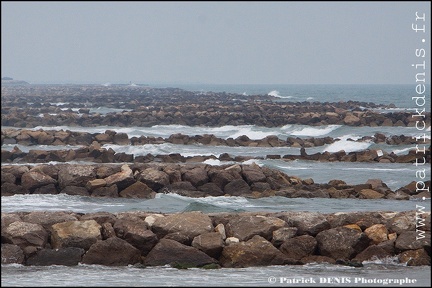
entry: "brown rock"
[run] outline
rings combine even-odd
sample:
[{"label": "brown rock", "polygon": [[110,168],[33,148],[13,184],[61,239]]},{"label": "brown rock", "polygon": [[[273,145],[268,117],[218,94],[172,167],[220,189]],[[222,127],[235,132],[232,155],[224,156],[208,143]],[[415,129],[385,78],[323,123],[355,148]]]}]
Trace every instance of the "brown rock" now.
[{"label": "brown rock", "polygon": [[297,230],[299,230],[295,227],[284,227],[273,231],[272,240],[271,239],[272,244],[276,247],[280,247],[281,244],[287,240],[293,237],[297,234]]},{"label": "brown rock", "polygon": [[387,240],[388,240],[388,231],[385,225],[381,224],[375,224],[368,228],[364,231],[367,236],[371,239],[373,244],[378,244]]},{"label": "brown rock", "polygon": [[82,263],[87,264],[96,264],[110,266],[124,266],[139,263],[141,259],[139,250],[130,244],[128,242],[117,237],[112,237],[105,240],[99,240],[92,245],[91,246],[82,259]]},{"label": "brown rock", "polygon": [[423,248],[428,249],[429,249],[430,252],[431,242],[431,233],[429,232],[420,231],[423,233],[420,236],[419,231],[405,231],[400,234],[397,238],[395,244],[395,248],[400,251],[409,250],[415,250]]},{"label": "brown rock", "polygon": [[194,187],[197,187],[203,185],[209,181],[208,175],[206,170],[200,167],[197,167],[192,169],[185,172],[182,177],[184,182],[185,181],[189,181]]},{"label": "brown rock", "polygon": [[315,263],[325,263],[334,264],[336,263],[335,259],[326,256],[316,255],[310,255],[305,257],[300,260],[300,263],[304,265],[304,264]]},{"label": "brown rock", "polygon": [[44,247],[47,243],[48,239],[48,232],[41,225],[19,221],[15,221],[8,225],[2,234],[2,242],[4,238],[7,243],[18,245],[21,249],[25,249],[28,246],[40,247]]},{"label": "brown rock", "polygon": [[208,215],[204,214],[201,212],[187,212],[183,213],[178,213],[170,215],[163,217],[156,218],[152,226],[152,230],[159,238],[163,238],[167,234],[177,232],[186,236],[192,241],[193,238],[201,234],[212,231],[214,227],[213,228],[212,222]]},{"label": "brown rock", "polygon": [[356,230],[343,227],[337,227],[320,232],[316,235],[316,239],[318,242],[318,248],[321,255],[330,257],[334,259],[340,259],[347,260],[352,259],[355,255],[364,250],[368,246],[370,241],[368,237],[363,233]]},{"label": "brown rock", "polygon": [[120,238],[125,240],[132,245],[141,251],[141,253],[143,256],[147,255],[150,250],[155,246],[158,240],[157,236],[150,230],[147,229],[147,225],[144,221],[140,222],[120,219],[116,221],[113,227],[116,234]]},{"label": "brown rock", "polygon": [[313,236],[317,235],[318,233],[322,231],[330,228],[330,224],[327,220],[325,216],[320,213],[314,212],[282,212],[280,218],[288,223],[288,226],[293,226],[298,228],[297,235],[302,235],[307,234]]},{"label": "brown rock", "polygon": [[151,199],[155,198],[156,194],[156,192],[154,191],[149,187],[145,184],[139,181],[138,181],[121,191],[119,194],[120,197],[129,198],[136,198]]},{"label": "brown rock", "polygon": [[77,221],[78,219],[76,215],[74,213],[62,211],[51,212],[43,211],[34,211],[22,216],[22,220],[25,222],[31,223],[38,224],[42,225],[46,230],[50,229],[53,224],[70,221]]},{"label": "brown rock", "polygon": [[94,190],[91,194],[91,196],[98,197],[102,197],[115,198],[119,197],[117,185],[112,185],[108,187],[101,187]]},{"label": "brown rock", "polygon": [[218,232],[208,232],[210,233],[205,233],[197,236],[193,239],[192,243],[192,247],[194,247],[202,251],[211,257],[217,259],[219,258],[221,253],[224,246],[224,242],[220,233]]},{"label": "brown rock", "polygon": [[155,191],[158,191],[165,186],[169,185],[170,183],[169,175],[166,172],[158,170],[154,168],[147,168],[139,174],[137,179],[142,182]]},{"label": "brown rock", "polygon": [[235,237],[242,241],[246,241],[250,239],[255,235],[261,236],[268,240],[271,240],[274,231],[283,227],[287,226],[287,223],[281,219],[274,217],[268,217],[257,215],[259,216],[242,216],[231,219],[226,226],[227,237]]},{"label": "brown rock", "polygon": [[67,266],[74,266],[81,262],[82,257],[86,251],[84,249],[75,247],[65,247],[67,248],[51,249],[44,249],[40,250],[33,254],[27,259],[26,263],[27,265],[40,266],[60,265]]},{"label": "brown rock", "polygon": [[24,173],[21,178],[22,186],[30,191],[34,191],[37,188],[50,184],[56,184],[57,182],[56,180],[49,176],[40,172],[30,171],[31,172]]},{"label": "brown rock", "polygon": [[25,258],[25,256],[22,249],[17,245],[11,244],[3,244],[2,242],[1,247],[1,264],[10,264],[14,263],[19,264],[24,264]]},{"label": "brown rock", "polygon": [[317,242],[313,236],[307,235],[304,235],[292,238],[285,241],[280,247],[280,251],[289,257],[294,259],[299,260],[307,256],[314,254],[317,246]]},{"label": "brown rock", "polygon": [[367,261],[368,260],[372,260],[385,259],[385,258],[393,256],[394,255],[388,252],[388,251],[381,247],[376,245],[371,245],[364,250],[358,254],[356,256],[353,260],[359,262]]},{"label": "brown rock", "polygon": [[408,267],[409,266],[420,266],[425,265],[430,266],[431,264],[431,258],[425,250],[426,249],[418,249],[416,250],[410,250],[402,252],[399,256],[399,261],[402,263],[406,263]]},{"label": "brown rock", "polygon": [[224,247],[221,255],[220,262],[223,267],[232,268],[236,268],[256,266],[285,265],[283,264],[295,263],[295,260],[289,258],[276,248],[272,244],[262,237],[258,235],[256,235],[246,242],[233,243]]},{"label": "brown rock", "polygon": [[245,181],[242,179],[235,179],[225,185],[224,190],[225,193],[232,196],[239,196],[245,194],[250,194],[251,191],[249,186],[246,181]]},{"label": "brown rock", "polygon": [[94,220],[86,220],[84,221],[71,221],[59,223],[52,225],[51,232],[51,243],[53,248],[72,247],[78,247],[87,250],[93,245],[96,241],[101,239],[101,226]]},{"label": "brown rock", "polygon": [[218,262],[203,252],[193,247],[187,246],[180,243],[176,241],[167,239],[161,239],[157,245],[151,250],[145,259],[143,264],[150,266],[162,266],[167,264],[174,265],[174,264],[179,265],[183,267],[201,267],[207,264],[215,264]]},{"label": "brown rock", "polygon": [[360,199],[380,199],[385,197],[386,196],[374,190],[370,189],[364,189],[360,191],[359,196]]}]

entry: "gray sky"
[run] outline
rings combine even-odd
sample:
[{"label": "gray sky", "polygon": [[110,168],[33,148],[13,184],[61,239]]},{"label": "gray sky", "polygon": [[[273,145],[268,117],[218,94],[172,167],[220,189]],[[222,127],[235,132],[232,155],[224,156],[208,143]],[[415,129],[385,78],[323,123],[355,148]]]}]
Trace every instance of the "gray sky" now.
[{"label": "gray sky", "polygon": [[[421,61],[415,55],[415,49],[426,48],[427,78],[430,78],[430,2],[207,2],[39,2],[1,1],[1,75],[36,83],[151,83],[264,84],[415,84],[415,71],[410,65]],[[426,34],[415,33],[411,28],[416,12],[426,13]],[[426,39],[425,43],[421,42],[422,37]]]}]

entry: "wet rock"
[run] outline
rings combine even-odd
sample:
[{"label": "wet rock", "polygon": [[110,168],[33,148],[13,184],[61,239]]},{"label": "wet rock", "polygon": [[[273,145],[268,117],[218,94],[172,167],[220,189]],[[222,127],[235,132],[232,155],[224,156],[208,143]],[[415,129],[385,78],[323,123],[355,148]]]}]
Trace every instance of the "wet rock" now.
[{"label": "wet rock", "polygon": [[132,264],[139,263],[141,259],[139,250],[130,244],[128,242],[117,237],[112,237],[105,240],[99,240],[93,244],[91,246],[84,256],[83,255],[82,263],[87,264],[96,264],[110,266],[124,266]]},{"label": "wet rock", "polygon": [[125,240],[132,245],[140,250],[143,256],[147,255],[150,250],[155,246],[158,241],[158,237],[150,230],[147,229],[147,225],[145,221],[140,222],[120,219],[116,221],[113,227],[115,232],[118,237]]},{"label": "wet rock", "polygon": [[318,255],[308,255],[310,256],[306,256],[301,259],[300,262],[302,265],[312,263],[323,263],[336,264],[336,260],[330,257]]},{"label": "wet rock", "polygon": [[232,268],[236,268],[256,266],[282,265],[297,262],[294,260],[289,258],[276,248],[269,242],[261,236],[256,235],[246,242],[233,243],[223,248],[222,254],[220,259],[220,263],[223,267]]},{"label": "wet rock", "polygon": [[235,179],[225,185],[224,190],[225,193],[232,196],[240,196],[246,194],[250,194],[251,191],[249,186],[246,181],[245,181],[242,179]]},{"label": "wet rock", "polygon": [[145,184],[139,181],[138,181],[123,190],[119,193],[119,196],[125,198],[136,198],[151,199],[155,198],[156,194],[156,192],[154,191],[149,187]]},{"label": "wet rock", "polygon": [[274,246],[278,248],[280,247],[280,245],[289,239],[293,237],[297,234],[297,230],[299,230],[295,227],[284,227],[273,231],[272,239],[271,241]]},{"label": "wet rock", "polygon": [[84,255],[85,251],[84,249],[75,247],[66,247],[68,248],[50,249],[43,249],[33,254],[27,259],[26,264],[34,266],[47,266],[54,265],[73,266],[78,265],[79,261],[80,263],[83,255]]},{"label": "wet rock", "polygon": [[302,235],[307,234],[313,236],[317,235],[318,233],[322,231],[330,228],[330,224],[327,220],[325,216],[319,213],[313,212],[284,212],[278,217],[287,222],[289,226],[298,228],[297,235]]},{"label": "wet rock", "polygon": [[409,250],[415,250],[423,248],[428,249],[430,252],[431,242],[431,233],[429,232],[424,232],[420,235],[418,231],[405,231],[400,234],[397,238],[395,244],[395,248],[400,251]]},{"label": "wet rock", "polygon": [[2,242],[1,247],[1,264],[14,264],[12,263],[20,264],[24,264],[25,258],[25,256],[22,249],[17,245],[11,244],[3,244]]},{"label": "wet rock", "polygon": [[371,245],[364,250],[358,254],[357,254],[353,260],[362,263],[360,262],[366,261],[384,259],[392,256],[395,254],[390,253],[385,249],[382,247],[375,245]]},{"label": "wet rock", "polygon": [[138,175],[137,180],[138,180],[144,183],[153,190],[157,191],[165,186],[169,185],[170,183],[169,175],[166,172],[158,170],[154,168],[147,168]]},{"label": "wet rock", "polygon": [[56,184],[57,182],[56,180],[49,176],[45,174],[38,172],[34,171],[30,171],[28,172],[23,174],[21,179],[22,185],[25,188],[30,191],[34,191],[37,188],[47,185],[52,184]]},{"label": "wet rock", "polygon": [[210,233],[206,233],[196,236],[191,243],[192,247],[194,247],[202,251],[211,257],[217,259],[219,259],[221,253],[224,246],[224,242],[222,238],[222,235],[218,232],[208,232]]},{"label": "wet rock", "polygon": [[193,247],[187,246],[180,243],[176,241],[167,239],[161,239],[157,245],[152,249],[144,260],[144,264],[148,266],[162,266],[168,264],[174,264],[181,265],[184,267],[201,267],[208,264],[216,264],[218,261],[212,258],[203,252]]},{"label": "wet rock", "polygon": [[351,229],[344,227],[337,227],[320,232],[316,235],[316,239],[318,242],[318,248],[321,255],[330,257],[334,259],[351,259],[357,254],[365,249],[369,245],[370,239],[364,233]]},{"label": "wet rock", "polygon": [[410,250],[402,252],[399,256],[399,262],[404,263],[408,266],[419,266],[426,265],[430,266],[431,264],[431,258],[427,252],[423,249],[418,249],[414,250]]},{"label": "wet rock", "polygon": [[65,165],[60,167],[58,175],[58,181],[61,190],[68,186],[77,186],[84,187],[87,182],[91,180],[95,179],[95,172],[93,166],[85,165]]},{"label": "wet rock", "polygon": [[299,260],[307,256],[314,254],[317,247],[317,240],[313,236],[307,235],[301,235],[303,236],[294,237],[286,240],[280,247],[279,250],[289,257],[294,259]]}]

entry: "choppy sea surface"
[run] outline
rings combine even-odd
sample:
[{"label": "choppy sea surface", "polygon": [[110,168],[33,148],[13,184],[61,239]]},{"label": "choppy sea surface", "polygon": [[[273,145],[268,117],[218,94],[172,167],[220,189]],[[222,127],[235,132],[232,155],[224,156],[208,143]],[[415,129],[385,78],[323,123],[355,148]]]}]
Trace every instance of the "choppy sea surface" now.
[{"label": "choppy sea surface", "polygon": [[[225,268],[214,270],[192,269],[180,270],[169,267],[107,267],[96,265],[79,265],[74,267],[54,266],[44,267],[13,265],[1,265],[1,286],[102,286],[106,287],[159,286],[360,286],[430,286],[430,266],[407,267],[395,258],[366,261],[364,267],[358,268],[336,265],[320,264],[255,267],[237,269]],[[360,211],[401,211],[416,210],[418,205],[425,207],[424,211],[431,211],[430,199],[401,201],[384,199],[374,200],[349,199],[295,198],[273,197],[255,199],[240,197],[217,197],[193,198],[172,194],[158,194],[155,199],[114,199],[61,195],[18,195],[1,198],[1,212],[32,211],[54,211],[65,210],[86,213],[104,211],[113,213],[127,211],[148,211],[166,213],[186,211],[220,212],[263,211],[267,212],[290,211],[311,211],[325,213]],[[267,159],[266,155],[300,154],[299,148],[283,147],[237,147],[194,145],[178,145],[165,143],[138,146],[104,145],[104,147],[135,155],[179,153],[184,156],[206,155],[215,157],[204,162],[210,165],[231,164],[217,159],[223,152],[235,156],[250,156],[254,158],[246,162],[278,169],[288,174],[302,178],[311,178],[317,183],[324,183],[339,178],[349,184],[361,184],[370,179],[382,179],[393,191],[413,181],[417,181],[416,172],[419,168],[412,164],[394,163],[371,163],[291,161]],[[194,127],[178,125],[157,125],[152,127],[119,127],[109,126],[85,128],[77,127],[37,127],[33,129],[82,131],[96,133],[112,130],[127,133],[129,137],[153,136],[166,138],[175,133],[190,135],[212,134],[225,139],[246,135],[251,139],[261,139],[270,135],[275,135],[282,139],[289,137],[332,137],[340,140],[332,144],[305,149],[308,154],[327,151],[336,152],[342,149],[348,152],[370,149],[381,149],[389,153],[406,154],[414,145],[392,145],[354,141],[364,136],[372,136],[378,132],[387,136],[402,135],[413,137],[419,135],[415,127],[350,127],[342,125],[313,126],[301,125],[289,125],[274,128],[260,127],[254,125],[209,127]],[[209,91],[235,93],[247,95],[268,94],[275,96],[282,101],[308,101],[331,102],[351,100],[384,104],[395,104],[396,108],[383,109],[383,113],[412,109],[415,105],[411,98],[415,92],[415,85],[205,85],[195,84],[191,85],[160,85],[160,87],[175,87],[205,93]],[[17,145],[24,152],[34,149],[74,149],[79,147],[69,146],[27,146]],[[93,107],[100,114],[118,112],[113,108]],[[430,180],[430,166],[424,166],[425,172]],[[11,150],[15,145],[3,145],[2,149]],[[67,103],[62,103],[62,107],[67,109]],[[430,106],[430,91],[427,97]],[[430,137],[430,126],[426,134]]]}]

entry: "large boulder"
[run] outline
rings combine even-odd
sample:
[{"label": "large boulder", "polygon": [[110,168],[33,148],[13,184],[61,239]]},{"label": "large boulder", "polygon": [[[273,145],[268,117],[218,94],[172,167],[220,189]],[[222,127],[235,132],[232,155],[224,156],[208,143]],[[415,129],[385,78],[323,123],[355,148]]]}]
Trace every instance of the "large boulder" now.
[{"label": "large boulder", "polygon": [[263,266],[278,265],[291,264],[292,260],[285,255],[271,244],[269,241],[258,235],[256,235],[246,242],[233,243],[224,247],[221,255],[220,262],[223,267],[231,268],[235,268],[257,266]]},{"label": "large boulder", "polygon": [[99,240],[93,244],[85,254],[82,259],[82,263],[87,264],[94,264],[110,266],[124,266],[139,263],[141,259],[141,252],[136,248],[130,244],[128,242],[117,237],[112,237],[105,240]]},{"label": "large boulder", "polygon": [[44,249],[40,250],[33,254],[27,259],[26,263],[27,265],[42,266],[57,265],[70,266],[74,266],[81,262],[82,257],[85,252],[85,250],[81,248],[75,247],[65,247],[67,248],[51,249]]},{"label": "large boulder", "polygon": [[148,168],[144,170],[137,176],[137,179],[145,184],[149,187],[154,191],[157,191],[165,186],[169,185],[170,183],[169,175],[163,171],[153,168]]},{"label": "large boulder", "polygon": [[37,188],[51,184],[55,184],[58,182],[57,181],[48,175],[38,172],[34,171],[30,171],[28,172],[23,174],[21,180],[22,186],[26,188],[28,190],[32,192]]},{"label": "large boulder", "polygon": [[23,251],[18,245],[10,244],[3,244],[2,242],[1,247],[1,264],[10,264],[14,263],[19,264],[24,264],[25,258],[24,252]]},{"label": "large boulder", "polygon": [[334,259],[338,259],[349,260],[353,258],[357,254],[362,251],[369,246],[370,240],[366,235],[366,234],[355,229],[351,229],[346,227],[337,227],[320,232],[316,235],[316,239],[318,243],[319,254],[321,255],[330,257]]},{"label": "large boulder", "polygon": [[284,227],[273,231],[272,239],[272,243],[275,247],[279,247],[287,240],[295,236],[296,236],[298,229],[295,227]]},{"label": "large boulder", "polygon": [[382,259],[393,256],[394,255],[381,246],[375,245],[371,245],[364,250],[358,254],[357,254],[353,260],[360,263],[364,261]]},{"label": "large boulder", "polygon": [[222,235],[218,232],[208,232],[210,233],[206,233],[196,236],[193,240],[191,245],[196,248],[202,251],[211,257],[217,259],[220,257],[220,252],[221,254],[224,244],[224,240],[223,242]]},{"label": "large boulder", "polygon": [[274,231],[283,227],[288,226],[286,222],[278,218],[274,217],[268,217],[259,215],[257,216],[244,216],[236,217],[230,220],[226,226],[226,232],[228,237],[235,237],[242,241],[246,241],[250,239],[255,235],[259,235],[263,237],[268,240],[271,240]]},{"label": "large boulder", "polygon": [[62,165],[59,170],[58,175],[58,181],[60,189],[63,189],[68,186],[74,186],[85,187],[88,181],[95,179],[95,168],[90,165]]},{"label": "large boulder", "polygon": [[288,239],[280,246],[279,250],[289,257],[294,259],[299,260],[307,256],[314,254],[317,247],[317,241],[313,236],[307,235],[300,236]]},{"label": "large boulder", "polygon": [[36,224],[20,221],[16,221],[9,224],[2,232],[2,242],[5,241],[6,243],[18,245],[22,250],[28,246],[43,247],[47,244],[49,233],[44,229],[42,225]]},{"label": "large boulder", "polygon": [[208,215],[201,212],[197,212],[188,212],[172,214],[165,217],[160,217],[156,218],[151,228],[154,233],[158,235],[159,239],[163,238],[165,235],[178,232],[179,233],[186,236],[191,242],[195,237],[201,234],[212,231],[214,227],[211,220]]},{"label": "large boulder", "polygon": [[52,225],[51,230],[51,244],[54,249],[58,248],[67,247],[78,247],[87,250],[98,240],[102,239],[101,232],[101,226],[94,220],[86,220],[82,221],[71,221],[59,223]]},{"label": "large boulder", "polygon": [[121,171],[111,175],[105,178],[104,179],[106,183],[106,186],[110,186],[115,184],[117,186],[118,190],[122,190],[131,185],[136,182],[135,181],[132,169],[127,165],[126,164],[121,166]]},{"label": "large boulder", "polygon": [[203,185],[209,181],[209,178],[205,169],[200,167],[196,167],[192,169],[185,172],[182,177],[184,182],[185,181],[189,181],[194,187],[198,187]]},{"label": "large boulder", "polygon": [[22,220],[25,222],[31,223],[38,224],[42,225],[45,229],[49,230],[53,224],[70,221],[77,221],[78,219],[76,215],[73,215],[75,214],[71,212],[59,211],[52,212],[42,211],[34,211],[29,213],[22,216]]},{"label": "large boulder", "polygon": [[242,174],[245,179],[249,185],[251,185],[256,182],[264,182],[266,181],[266,177],[259,166],[257,164],[253,164],[251,165],[243,165],[242,168]]},{"label": "large boulder", "polygon": [[150,250],[155,246],[158,241],[157,236],[152,231],[147,229],[147,223],[144,221],[135,221],[123,219],[118,219],[115,223],[113,227],[116,234],[120,238],[125,240],[132,245],[140,250],[142,255],[147,255]]},{"label": "large boulder", "polygon": [[193,247],[187,246],[176,241],[168,239],[161,239],[157,245],[152,249],[144,260],[144,264],[148,266],[161,266],[169,264],[172,265],[177,265],[188,268],[191,267],[201,267],[208,264],[216,264],[217,260],[209,256],[205,253]]},{"label": "large boulder", "polygon": [[408,250],[401,253],[398,258],[400,263],[406,263],[407,266],[421,266],[425,265],[430,266],[431,264],[431,258],[429,254],[424,250],[426,249],[417,249],[415,250]]},{"label": "large boulder", "polygon": [[419,249],[424,248],[430,251],[431,247],[431,234],[430,232],[426,232],[422,233],[422,237],[418,237],[420,235],[418,231],[405,231],[398,236],[395,243],[395,247],[398,251],[411,250],[415,250]]},{"label": "large boulder", "polygon": [[242,179],[234,179],[224,186],[224,192],[229,195],[234,196],[240,196],[244,194],[250,194],[251,192],[250,186],[247,183],[247,182]]},{"label": "large boulder", "polygon": [[380,243],[388,240],[388,231],[385,225],[383,224],[376,224],[369,227],[364,231],[367,236],[371,239],[373,244],[378,244]]},{"label": "large boulder", "polygon": [[138,181],[133,184],[121,191],[120,190],[119,196],[125,198],[134,198],[151,199],[155,198],[156,194],[156,192],[154,191],[149,187],[145,184],[139,181]]},{"label": "large boulder", "polygon": [[280,218],[288,223],[288,226],[295,226],[298,230],[296,235],[302,235],[307,234],[313,236],[317,235],[320,232],[330,228],[330,224],[327,220],[325,216],[320,213],[314,212],[283,212],[279,218]]}]

